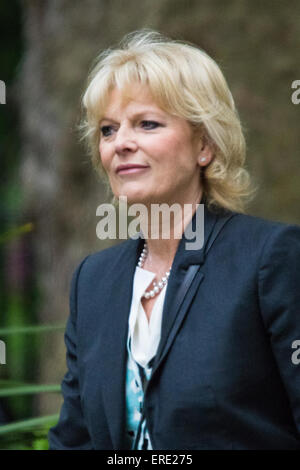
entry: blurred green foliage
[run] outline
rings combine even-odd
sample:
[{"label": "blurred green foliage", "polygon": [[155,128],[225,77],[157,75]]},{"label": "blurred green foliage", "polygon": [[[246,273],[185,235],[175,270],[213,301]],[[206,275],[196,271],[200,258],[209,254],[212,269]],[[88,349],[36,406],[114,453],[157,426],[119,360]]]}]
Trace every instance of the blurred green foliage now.
[{"label": "blurred green foliage", "polygon": [[[0,426],[0,449],[29,450],[48,450],[48,445],[47,435],[49,430],[58,420],[58,415],[50,415],[16,421]],[[42,393],[60,393],[60,385],[56,384],[44,384],[40,385],[17,382],[10,380],[0,380],[0,399],[14,400],[12,407],[17,415],[17,411],[24,416],[24,411],[21,406],[18,411],[18,403],[24,404],[24,397],[32,396]],[[27,327],[17,327],[0,329],[0,338],[10,336],[18,341],[24,335],[40,335],[59,330],[64,330],[65,325],[40,325],[38,326],[32,325]],[[23,400],[19,402],[21,396]],[[18,363],[19,365],[19,359],[17,355]]]},{"label": "blurred green foliage", "polygon": [[2,426],[0,426],[1,450],[48,450],[49,445],[48,444],[47,436],[49,429],[58,421],[58,414],[31,419],[18,422]]},{"label": "blurred green foliage", "polygon": [[[15,94],[14,84],[23,50],[23,41],[21,29],[22,22],[21,5],[18,0],[12,0],[8,2],[0,2],[0,79],[6,83],[6,105],[0,105],[0,313],[0,328],[4,325],[8,328],[15,325],[23,325],[29,322],[35,321],[35,304],[38,294],[30,278],[25,288],[17,284],[9,281],[10,259],[12,251],[20,246],[15,244],[16,240],[32,230],[32,225],[28,223],[22,223],[21,216],[22,195],[18,172],[20,157],[20,139],[18,122],[17,101]],[[0,366],[1,378],[8,381],[13,377],[15,381],[34,380],[34,365],[38,341],[22,334],[13,334],[8,344],[6,353],[10,358],[9,364]],[[32,395],[27,394],[17,397],[12,395],[8,398],[1,398],[0,404],[5,412],[2,412],[9,421],[32,415],[33,399]],[[1,437],[1,448],[6,448]],[[1,431],[4,426],[0,426]]]}]

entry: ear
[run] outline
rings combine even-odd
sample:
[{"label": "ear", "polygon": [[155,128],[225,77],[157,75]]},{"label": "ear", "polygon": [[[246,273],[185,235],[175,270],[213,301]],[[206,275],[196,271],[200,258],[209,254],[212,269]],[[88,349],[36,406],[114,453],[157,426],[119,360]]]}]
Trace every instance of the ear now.
[{"label": "ear", "polygon": [[214,152],[212,146],[205,140],[207,139],[202,139],[201,147],[199,151],[197,159],[198,163],[201,167],[205,167],[206,166],[212,161],[214,154]]}]

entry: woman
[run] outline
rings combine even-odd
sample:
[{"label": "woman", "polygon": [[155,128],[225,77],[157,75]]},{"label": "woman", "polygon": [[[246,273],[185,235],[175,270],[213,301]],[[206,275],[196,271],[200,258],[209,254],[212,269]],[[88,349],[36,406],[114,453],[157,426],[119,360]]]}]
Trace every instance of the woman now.
[{"label": "woman", "polygon": [[[223,75],[214,61],[195,46],[170,40],[154,32],[141,31],[127,37],[120,48],[106,51],[98,58],[83,98],[86,115],[84,130],[97,168],[107,177],[115,199],[126,197],[129,204],[140,203],[146,209],[142,217],[140,236],[85,258],[74,274],[71,290],[71,310],[65,334],[68,370],[62,382],[64,399],[59,422],[49,433],[50,449],[268,449],[275,448],[300,449],[300,385],[297,346],[300,335],[300,296],[299,283],[300,261],[300,227],[272,222],[243,214],[244,207],[251,194],[248,174],[244,167],[245,144],[234,102]],[[154,222],[150,212],[155,203],[169,208],[176,203],[176,209],[167,239],[162,220]],[[187,245],[188,231],[199,238],[204,227],[204,240],[200,247]],[[146,229],[154,225],[159,235],[153,238]],[[191,208],[187,216],[182,209],[187,206]]]}]

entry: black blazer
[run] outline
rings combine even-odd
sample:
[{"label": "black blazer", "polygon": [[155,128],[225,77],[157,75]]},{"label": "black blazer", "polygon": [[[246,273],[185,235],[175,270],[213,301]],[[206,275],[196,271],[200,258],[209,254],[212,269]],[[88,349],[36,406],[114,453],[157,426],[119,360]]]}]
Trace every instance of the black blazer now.
[{"label": "black blazer", "polygon": [[[163,313],[161,341],[156,355],[151,377],[145,392],[144,409],[153,449],[300,449],[300,366],[292,358],[294,341],[300,339],[300,227],[268,221],[255,217],[229,212],[212,213],[205,208],[205,244],[201,250],[189,251],[185,249],[185,236],[180,241],[167,287]],[[125,428],[125,389],[126,345],[134,272],[143,244],[143,239],[130,239],[118,245],[91,255],[84,259],[74,274],[71,288],[70,313],[65,334],[68,370],[62,382],[63,404],[58,424],[49,431],[50,449],[123,449]]]}]

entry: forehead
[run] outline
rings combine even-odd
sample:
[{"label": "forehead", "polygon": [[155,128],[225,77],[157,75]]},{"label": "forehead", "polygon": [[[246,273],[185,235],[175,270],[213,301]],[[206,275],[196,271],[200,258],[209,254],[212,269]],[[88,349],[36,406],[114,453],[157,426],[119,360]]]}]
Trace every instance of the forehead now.
[{"label": "forehead", "polygon": [[136,86],[132,86],[121,89],[114,87],[108,94],[104,111],[105,116],[108,114],[114,114],[118,113],[125,108],[129,110],[140,112],[147,111],[165,112],[164,111],[153,97],[148,87],[144,85],[137,84]]}]

